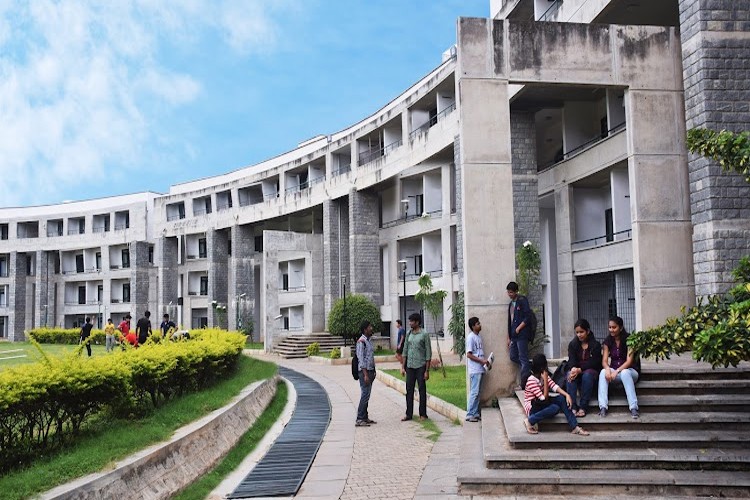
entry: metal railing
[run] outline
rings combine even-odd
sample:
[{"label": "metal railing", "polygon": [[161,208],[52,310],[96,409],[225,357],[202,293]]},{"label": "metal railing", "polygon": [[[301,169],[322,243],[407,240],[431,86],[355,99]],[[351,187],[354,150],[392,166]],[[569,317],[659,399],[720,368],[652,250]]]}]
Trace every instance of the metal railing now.
[{"label": "metal railing", "polygon": [[94,226],[93,228],[92,226],[92,231],[95,233],[105,232],[109,230],[108,227],[104,226]]},{"label": "metal railing", "polygon": [[276,193],[271,193],[263,195],[264,202],[265,201],[266,201],[280,197],[278,192],[274,192]]},{"label": "metal railing", "polygon": [[445,117],[456,109],[456,103],[454,102],[423,124],[417,127],[409,133],[409,139],[412,140],[418,135],[426,131],[435,125]]},{"label": "metal railing", "polygon": [[342,165],[337,168],[332,170],[332,176],[337,176],[342,175],[351,171],[351,164],[345,164],[347,165]]},{"label": "metal railing", "polygon": [[226,210],[232,208],[232,204],[229,202],[217,202],[217,211],[221,211]]},{"label": "metal railing", "polygon": [[301,191],[310,188],[314,185],[324,181],[326,177],[323,175],[307,181],[302,182],[298,185],[289,187],[285,189],[285,193],[289,194],[292,193]]},{"label": "metal railing", "polygon": [[185,218],[185,214],[183,213],[174,213],[172,214],[168,214],[167,217],[167,221],[171,221],[180,220]]},{"label": "metal railing", "polygon": [[563,1],[564,0],[555,0],[545,12],[540,16],[539,21],[546,21],[552,18],[558,11]]},{"label": "metal railing", "polygon": [[[380,227],[385,228],[393,227],[416,219],[427,218],[424,214],[409,214],[404,217],[390,221],[382,223]],[[442,216],[442,209],[431,211],[425,213],[430,217],[428,218]]]},{"label": "metal railing", "polygon": [[47,233],[47,237],[59,237],[63,236],[63,232],[62,229],[60,229],[56,231],[48,231]]},{"label": "metal railing", "polygon": [[[576,241],[571,244],[572,250],[577,250],[596,247],[609,243],[628,240],[632,238],[632,229],[628,229],[613,233],[583,240]],[[621,238],[617,238],[617,236],[624,236]]]},{"label": "metal railing", "polygon": [[281,292],[282,291],[291,293],[292,292],[298,292],[305,291],[307,286],[303,285],[301,286],[282,288]]},{"label": "metal railing", "polygon": [[115,224],[114,228],[116,231],[119,230],[124,230],[129,228],[129,223],[118,223],[120,224]]},{"label": "metal railing", "polygon": [[359,164],[364,165],[373,161],[381,157],[387,156],[391,152],[399,147],[403,144],[403,139],[399,139],[391,143],[382,147],[370,150],[359,154]]},{"label": "metal railing", "polygon": [[69,228],[67,234],[70,235],[85,234],[85,229],[77,228]]},{"label": "metal railing", "polygon": [[626,122],[622,122],[611,129],[595,136],[582,144],[562,154],[562,157],[556,158],[551,162],[543,166],[539,171],[543,171],[571,158],[588,149],[626,128]]}]

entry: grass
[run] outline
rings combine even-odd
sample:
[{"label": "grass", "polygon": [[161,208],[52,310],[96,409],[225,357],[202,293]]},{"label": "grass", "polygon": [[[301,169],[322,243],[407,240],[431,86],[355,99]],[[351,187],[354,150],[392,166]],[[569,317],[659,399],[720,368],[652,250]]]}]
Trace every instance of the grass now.
[{"label": "grass", "polygon": [[[430,371],[430,377],[427,383],[427,393],[454,405],[466,411],[466,368],[462,365],[456,366],[445,366],[447,377],[443,378],[442,369],[434,369]],[[382,371],[401,380],[406,380],[401,375],[399,370],[390,369]]]},{"label": "grass", "polygon": [[238,467],[241,463],[256,447],[271,427],[279,418],[287,402],[288,390],[284,382],[280,381],[277,386],[277,392],[269,405],[263,413],[216,467],[173,498],[179,500],[197,500],[206,498],[221,482],[228,475]]},{"label": "grass", "polygon": [[[0,345],[0,371],[11,367],[38,362],[43,358],[35,346],[29,342],[2,342]],[[78,345],[52,344],[40,344],[44,352],[49,356],[58,357],[73,354],[79,347]],[[105,346],[92,344],[92,357],[107,355]],[[84,348],[82,356],[86,357],[86,353]]]},{"label": "grass", "polygon": [[442,432],[437,425],[433,420],[427,419],[428,420],[419,421],[425,431],[429,432],[427,439],[433,442],[437,442]]},{"label": "grass", "polygon": [[276,364],[241,356],[238,365],[238,369],[233,377],[222,381],[203,391],[190,394],[169,402],[146,417],[138,419],[115,419],[102,414],[90,421],[82,430],[75,444],[53,455],[40,457],[34,464],[22,470],[0,477],[0,499],[18,499],[27,498],[78,477],[110,467],[117,461],[150,445],[170,438],[175,430],[226,404],[245,387],[252,382],[269,378],[277,372]]},{"label": "grass", "polygon": [[257,349],[261,350],[264,349],[264,343],[262,342],[247,342],[245,346],[245,349]]},{"label": "grass", "polygon": [[374,354],[377,356],[392,356],[396,354],[395,350],[389,349],[376,349]]}]

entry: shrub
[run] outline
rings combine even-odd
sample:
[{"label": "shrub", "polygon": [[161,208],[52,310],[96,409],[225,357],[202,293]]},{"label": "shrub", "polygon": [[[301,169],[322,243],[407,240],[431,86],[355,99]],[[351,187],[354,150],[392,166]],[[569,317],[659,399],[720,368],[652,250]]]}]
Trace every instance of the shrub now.
[{"label": "shrub", "polygon": [[309,357],[318,355],[320,352],[320,345],[318,342],[314,342],[306,347],[306,355]]},{"label": "shrub", "polygon": [[[373,327],[373,332],[380,332],[382,329],[382,325],[379,308],[371,301],[366,297],[362,295],[346,295],[346,311],[344,311],[344,299],[342,298],[335,301],[329,313],[328,326],[328,330],[331,334],[343,336],[346,339],[354,339],[358,337],[360,324],[364,320],[369,320]],[[346,312],[346,325],[345,323],[344,312]]]},{"label": "shrub", "polygon": [[453,302],[449,308],[451,316],[448,326],[448,331],[453,338],[453,351],[459,356],[460,361],[465,354],[465,332],[466,326],[465,313],[464,296],[463,292],[460,292],[456,301]]},{"label": "shrub", "polygon": [[329,355],[330,359],[337,359],[341,358],[341,352],[340,348],[336,347],[331,350]]},{"label": "shrub", "polygon": [[[67,329],[59,328],[38,328],[27,331],[29,338],[41,344],[63,344],[74,345],[79,343],[81,328],[75,328]],[[94,344],[105,344],[105,335],[103,330],[92,329],[90,342]]]},{"label": "shrub", "polygon": [[76,434],[85,422],[98,412],[109,411],[119,416],[148,411],[177,394],[200,388],[224,376],[234,368],[244,346],[245,336],[207,330],[193,340],[173,343],[148,344],[138,349],[128,349],[105,356],[85,360],[74,355],[60,358],[45,357],[43,362],[8,369],[0,373],[0,469],[5,471],[23,464],[33,456],[37,456],[62,445],[72,435]]}]

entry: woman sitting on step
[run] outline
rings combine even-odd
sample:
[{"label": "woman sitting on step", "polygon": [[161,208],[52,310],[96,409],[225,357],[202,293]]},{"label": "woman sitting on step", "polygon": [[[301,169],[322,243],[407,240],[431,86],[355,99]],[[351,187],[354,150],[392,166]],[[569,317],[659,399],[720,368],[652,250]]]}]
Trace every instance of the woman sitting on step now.
[{"label": "woman sitting on step", "polygon": [[603,368],[600,372],[598,390],[599,416],[606,417],[608,413],[608,392],[610,383],[621,383],[625,390],[630,412],[634,419],[639,419],[639,408],[634,384],[638,381],[640,370],[640,360],[637,354],[627,346],[628,333],[624,329],[622,317],[614,316],[609,319],[608,327],[610,335],[604,340],[602,348],[602,362]]},{"label": "woman sitting on step", "polygon": [[[573,434],[588,436],[589,432],[580,427],[572,410],[572,400],[570,395],[554,383],[548,371],[548,363],[544,354],[536,354],[532,360],[531,367],[532,372],[525,385],[523,406],[527,417],[523,420],[528,434],[538,434],[538,422],[553,417],[562,410],[565,415],[569,426]],[[556,395],[550,394],[550,390],[559,393]]]},{"label": "woman sitting on step", "polygon": [[[586,417],[588,406],[602,366],[602,358],[601,345],[595,338],[589,323],[586,319],[579,319],[574,326],[576,336],[571,341],[568,346],[568,371],[566,375],[566,388],[573,400],[573,407],[576,417]],[[580,400],[577,398],[580,391]]]}]

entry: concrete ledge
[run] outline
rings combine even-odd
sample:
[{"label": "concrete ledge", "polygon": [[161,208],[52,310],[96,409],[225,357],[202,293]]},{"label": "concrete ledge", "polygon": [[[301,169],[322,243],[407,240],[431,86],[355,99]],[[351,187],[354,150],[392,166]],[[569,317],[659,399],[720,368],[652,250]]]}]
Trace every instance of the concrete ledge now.
[{"label": "concrete ledge", "polygon": [[[324,356],[312,356],[307,359],[315,363],[331,365],[351,365],[351,357],[347,358],[342,358],[332,359],[328,357]],[[382,356],[375,356],[376,367],[378,363],[397,362],[398,360],[395,355],[386,355]]]},{"label": "concrete ledge", "polygon": [[40,498],[53,499],[146,498],[151,499],[169,498],[209,470],[231,449],[262,413],[275,395],[278,376],[254,383],[247,387],[227,405],[176,431],[173,437],[168,441],[151,446],[116,463],[113,470],[88,475],[44,493]]},{"label": "concrete ledge", "polygon": [[[459,421],[462,425],[466,417],[466,412],[456,406],[438,398],[428,394],[427,399],[427,407],[449,419]],[[406,386],[405,382],[385,373],[381,370],[376,371],[376,378],[386,385],[405,395],[406,393]],[[419,401],[418,391],[415,390],[414,400]]]}]

